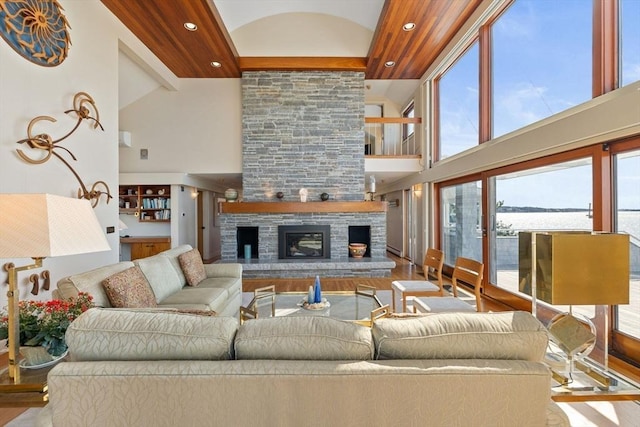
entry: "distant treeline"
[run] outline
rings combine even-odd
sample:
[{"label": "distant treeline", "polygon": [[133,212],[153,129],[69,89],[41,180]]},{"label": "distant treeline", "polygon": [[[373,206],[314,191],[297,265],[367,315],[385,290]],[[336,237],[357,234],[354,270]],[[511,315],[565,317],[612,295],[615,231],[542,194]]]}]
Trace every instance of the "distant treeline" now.
[{"label": "distant treeline", "polygon": [[[501,206],[497,207],[497,213],[516,213],[539,212],[589,212],[591,209],[571,208],[551,208],[531,207],[527,206],[523,207],[515,206]],[[640,209],[619,209],[619,211],[640,211]]]}]

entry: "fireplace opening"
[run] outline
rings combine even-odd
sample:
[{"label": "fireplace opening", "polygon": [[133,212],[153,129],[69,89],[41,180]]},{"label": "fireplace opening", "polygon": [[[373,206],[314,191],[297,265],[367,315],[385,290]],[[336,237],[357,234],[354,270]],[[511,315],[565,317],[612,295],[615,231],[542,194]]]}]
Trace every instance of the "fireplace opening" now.
[{"label": "fireplace opening", "polygon": [[320,259],[326,259],[330,258],[330,225],[302,225],[300,226],[278,226],[278,251],[279,259],[307,259],[311,258]]},{"label": "fireplace opening", "polygon": [[[371,257],[371,241],[370,226],[349,226],[348,229],[349,239],[348,243],[363,243],[367,245],[367,248],[364,257]],[[349,253],[349,257],[352,257],[351,253]]]},{"label": "fireplace opening", "polygon": [[237,227],[236,235],[237,245],[237,259],[245,258],[244,259],[258,258],[258,227]]}]

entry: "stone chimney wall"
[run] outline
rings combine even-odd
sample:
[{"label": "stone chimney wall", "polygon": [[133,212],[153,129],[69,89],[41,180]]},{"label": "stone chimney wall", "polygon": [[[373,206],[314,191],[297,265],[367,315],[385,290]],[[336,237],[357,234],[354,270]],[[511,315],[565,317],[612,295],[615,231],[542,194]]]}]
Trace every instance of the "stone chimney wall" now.
[{"label": "stone chimney wall", "polygon": [[361,201],[364,197],[364,72],[328,72],[315,71],[311,72],[244,72],[242,78],[243,114],[243,201],[276,201],[276,192],[283,192],[285,201],[299,200],[299,189],[307,188],[309,201],[318,201],[322,192],[330,194],[330,200]]}]

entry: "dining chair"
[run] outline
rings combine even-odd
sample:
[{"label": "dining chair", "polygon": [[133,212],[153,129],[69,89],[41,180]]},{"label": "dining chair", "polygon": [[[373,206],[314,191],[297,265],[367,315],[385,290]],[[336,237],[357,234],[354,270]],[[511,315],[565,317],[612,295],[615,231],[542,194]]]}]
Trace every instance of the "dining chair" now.
[{"label": "dining chair", "polygon": [[[484,267],[483,263],[467,258],[457,257],[452,276],[452,290],[453,296],[435,297],[413,297],[413,309],[415,313],[459,312],[464,312],[483,311],[482,292],[482,282]],[[457,287],[460,281],[473,287],[475,298],[475,307],[468,302],[458,297],[458,291]]]},{"label": "dining chair", "polygon": [[[406,312],[407,301],[407,297],[441,297],[445,295],[442,278],[442,269],[444,261],[444,254],[440,249],[428,248],[423,263],[423,269],[426,280],[411,280],[393,281],[391,285],[392,291],[392,307],[394,312],[396,312],[396,294],[399,294],[402,301],[402,312]],[[435,278],[435,282],[428,279],[431,277]]]}]

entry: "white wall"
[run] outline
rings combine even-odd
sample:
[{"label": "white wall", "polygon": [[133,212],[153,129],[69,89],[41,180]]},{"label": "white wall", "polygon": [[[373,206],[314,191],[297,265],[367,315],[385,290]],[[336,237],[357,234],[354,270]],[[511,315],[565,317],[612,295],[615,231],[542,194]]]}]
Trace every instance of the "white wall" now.
[{"label": "white wall", "polygon": [[[61,150],[57,151],[70,162],[88,187],[98,180],[106,181],[115,199],[108,204],[102,199],[95,212],[103,228],[114,225],[116,232],[106,235],[112,250],[100,253],[45,259],[43,268],[50,271],[52,283],[64,276],[118,261],[118,165],[117,68],[118,40],[107,10],[100,1],[79,1],[59,0],[71,28],[70,35],[72,43],[67,59],[57,67],[43,67],[30,62],[16,53],[3,39],[0,44],[0,193],[46,193],[75,197],[79,184],[68,168],[56,157],[40,165],[28,164],[16,156],[16,147],[34,152],[15,143],[26,136],[27,126],[34,117],[42,115],[54,117],[57,123],[37,125],[34,131],[49,133],[55,140],[67,133],[75,124],[74,118],[63,113],[72,107],[74,94],[81,91],[87,92],[96,102],[104,132],[91,127],[84,122],[75,133],[60,144],[73,152],[78,161],[73,161]],[[23,272],[19,277],[20,298],[50,299],[50,292],[42,292],[36,297],[29,295],[28,274]],[[30,264],[30,259],[3,260],[0,264],[11,261],[18,266]],[[6,291],[0,293],[0,307],[6,306]],[[5,283],[3,270],[0,274],[0,283]]]},{"label": "white wall", "polygon": [[197,225],[196,199],[195,194],[196,188],[182,185],[172,185],[172,219],[171,223],[172,247],[174,247],[185,244],[189,244],[193,247],[197,247],[196,241],[197,239],[196,229]]},{"label": "white wall", "polygon": [[404,256],[404,235],[403,231],[404,217],[404,208],[405,210],[403,195],[403,191],[394,191],[396,192],[386,193],[386,201],[393,201],[397,199],[399,202],[397,206],[389,207],[387,213],[387,247],[394,253],[400,256]]},{"label": "white wall", "polygon": [[[120,110],[120,127],[131,132],[133,142],[131,148],[121,148],[119,156],[120,172],[242,173],[242,157],[241,92],[240,79],[181,79],[179,91],[170,91],[164,88],[158,89]],[[140,148],[148,149],[148,160],[140,160]]]}]

